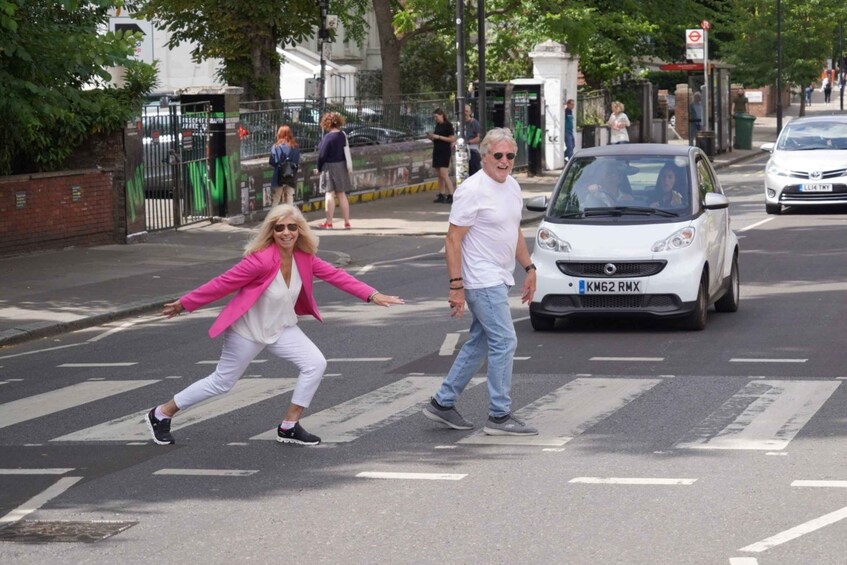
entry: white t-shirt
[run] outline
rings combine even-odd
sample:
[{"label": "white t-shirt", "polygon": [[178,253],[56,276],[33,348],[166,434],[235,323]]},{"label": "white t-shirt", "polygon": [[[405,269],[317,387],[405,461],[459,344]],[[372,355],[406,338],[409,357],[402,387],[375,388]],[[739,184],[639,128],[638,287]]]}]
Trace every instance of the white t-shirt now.
[{"label": "white t-shirt", "polygon": [[302,282],[296,263],[292,261],[290,282],[287,286],[282,275],[278,270],[275,278],[249,310],[232,324],[232,329],[240,336],[258,343],[271,344],[277,341],[284,328],[296,325],[298,320],[294,307],[302,288]]},{"label": "white t-shirt", "polygon": [[610,143],[615,143],[629,140],[628,132],[625,128],[631,125],[626,113],[621,112],[619,115],[612,114],[607,122],[608,126],[623,126],[623,129],[615,129],[615,127],[610,127]]},{"label": "white t-shirt", "polygon": [[513,273],[515,267],[517,239],[523,203],[520,186],[513,177],[508,176],[504,183],[497,183],[482,170],[464,181],[456,190],[449,218],[450,223],[460,227],[470,227],[462,241],[462,268],[463,286],[467,289],[486,288],[503,284],[511,286],[515,284]]}]

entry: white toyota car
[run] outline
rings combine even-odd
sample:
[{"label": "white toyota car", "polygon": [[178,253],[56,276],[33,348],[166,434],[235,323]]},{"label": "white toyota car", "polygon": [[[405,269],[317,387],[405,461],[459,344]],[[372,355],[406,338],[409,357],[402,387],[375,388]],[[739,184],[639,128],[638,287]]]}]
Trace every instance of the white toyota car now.
[{"label": "white toyota car", "polygon": [[739,308],[739,242],[730,227],[728,200],[706,155],[696,147],[659,144],[623,144],[580,150],[568,163],[550,197],[540,196],[528,200],[527,209],[546,212],[537,232],[531,259],[537,268],[537,290],[530,308],[531,324],[536,331],[553,329],[558,319],[579,316],[644,316],[656,318],[680,318],[683,328],[702,331],[706,324],[708,307],[713,304],[718,312],[734,312]]},{"label": "white toyota car", "polygon": [[783,128],[776,142],[763,144],[761,149],[772,153],[765,170],[765,188],[766,210],[767,214],[780,214],[783,206],[803,206],[832,204],[847,205],[847,117],[832,115],[810,117],[794,119]]}]

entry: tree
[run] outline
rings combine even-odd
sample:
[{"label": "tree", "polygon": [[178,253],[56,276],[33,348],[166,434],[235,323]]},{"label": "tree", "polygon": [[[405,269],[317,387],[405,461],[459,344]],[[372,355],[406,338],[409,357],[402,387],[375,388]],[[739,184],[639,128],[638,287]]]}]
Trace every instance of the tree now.
[{"label": "tree", "polygon": [[[141,96],[155,85],[155,71],[151,66],[131,60],[133,48],[140,38],[133,34],[101,32],[108,21],[108,10],[116,5],[112,0],[0,0],[0,110],[4,123],[0,131],[0,175],[60,169],[68,155],[91,134],[120,128],[140,110]],[[108,85],[111,77],[106,68],[123,66],[127,69],[125,86],[120,89]]]},{"label": "tree", "polygon": [[[292,45],[317,35],[320,17],[316,0],[261,0],[243,1],[221,0],[136,0],[131,3],[133,11],[148,18],[157,20],[157,25],[170,33],[169,48],[185,42],[193,43],[192,56],[195,62],[218,57],[223,63],[217,74],[227,84],[244,88],[244,100],[279,99],[280,59],[277,48],[288,44]],[[330,11],[336,13],[344,25],[347,36],[359,41],[364,35],[367,0],[333,0]]]}]

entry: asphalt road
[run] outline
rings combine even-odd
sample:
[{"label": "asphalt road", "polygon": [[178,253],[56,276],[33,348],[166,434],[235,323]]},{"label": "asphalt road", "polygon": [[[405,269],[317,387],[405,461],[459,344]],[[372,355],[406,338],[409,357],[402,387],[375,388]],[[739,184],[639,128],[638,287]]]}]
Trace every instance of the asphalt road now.
[{"label": "asphalt road", "polygon": [[[737,314],[710,313],[705,332],[684,332],[667,323],[615,320],[571,323],[553,332],[534,333],[516,295],[512,301],[519,341],[513,386],[514,408],[542,430],[538,438],[505,441],[439,428],[419,414],[423,402],[435,391],[467,333],[469,319],[450,319],[441,238],[369,237],[327,240],[322,256],[350,256],[349,271],[383,291],[407,298],[406,306],[380,310],[319,283],[316,294],[326,323],[302,320],[302,328],[324,351],[330,366],[303,425],[326,439],[318,448],[296,448],[267,439],[290,399],[294,367],[262,353],[233,392],[175,419],[176,446],[152,446],[139,419],[145,411],[212,370],[221,345],[205,336],[216,307],[168,321],[155,317],[132,319],[7,349],[0,360],[0,526],[0,563],[280,562],[353,563],[785,564],[843,563],[846,544],[845,404],[843,337],[847,328],[845,211],[819,210],[765,216],[760,160],[724,169],[719,176],[731,199],[732,223],[741,240],[742,302]],[[486,415],[487,393],[482,378],[464,393],[458,408],[480,428]],[[22,543],[23,539],[84,539],[122,530],[94,543]]]}]

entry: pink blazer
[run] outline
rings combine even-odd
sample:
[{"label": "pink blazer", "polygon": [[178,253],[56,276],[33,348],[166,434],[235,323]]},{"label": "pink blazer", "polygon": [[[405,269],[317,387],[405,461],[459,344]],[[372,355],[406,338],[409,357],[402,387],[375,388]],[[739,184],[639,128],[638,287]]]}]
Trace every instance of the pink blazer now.
[{"label": "pink blazer", "polygon": [[[209,330],[210,337],[215,338],[231,325],[249,309],[272,282],[280,268],[281,261],[279,249],[275,244],[245,257],[229,270],[187,294],[179,300],[183,307],[190,312],[224,297],[233,292],[237,293],[219,315]],[[313,293],[313,275],[318,278],[362,300],[366,300],[376,290],[346,272],[333,266],[317,257],[294,249],[293,257],[302,280],[302,289],[295,304],[295,314],[300,315],[311,315],[322,321]]]}]

